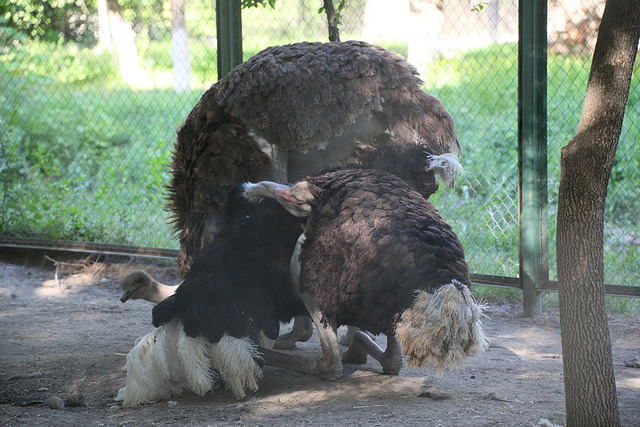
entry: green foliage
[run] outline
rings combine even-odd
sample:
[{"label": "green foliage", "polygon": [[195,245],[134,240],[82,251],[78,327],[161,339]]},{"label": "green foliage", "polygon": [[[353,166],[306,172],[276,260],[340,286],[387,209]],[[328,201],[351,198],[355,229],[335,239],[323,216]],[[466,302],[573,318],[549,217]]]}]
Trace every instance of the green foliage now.
[{"label": "green foliage", "polygon": [[276,7],[275,6],[276,0],[242,0],[242,8],[249,8],[261,6],[266,7],[268,6],[272,8],[272,9]]},{"label": "green foliage", "polygon": [[[7,0],[0,3],[0,15],[4,21],[2,25],[7,28],[11,28],[20,34],[34,40],[55,41],[62,36],[65,40],[79,42],[89,45],[95,42],[94,33],[96,25],[93,13],[96,12],[88,9],[86,3],[82,0]],[[8,37],[19,38],[15,33]]]},{"label": "green foliage", "polygon": [[[335,14],[336,26],[339,27],[342,25],[342,12],[345,10],[347,3],[348,0],[340,0],[340,1],[337,7],[335,7]],[[318,9],[318,13],[322,15],[326,11],[324,6],[323,6]]]}]

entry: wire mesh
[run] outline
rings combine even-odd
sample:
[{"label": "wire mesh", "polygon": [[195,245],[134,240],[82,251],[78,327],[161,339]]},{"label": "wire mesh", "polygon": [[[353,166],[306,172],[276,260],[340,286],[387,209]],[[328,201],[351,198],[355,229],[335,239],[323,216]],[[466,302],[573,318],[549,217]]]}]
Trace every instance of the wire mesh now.
[{"label": "wire mesh", "polygon": [[[605,0],[584,1],[550,1],[549,6],[548,40],[549,44],[548,69],[548,131],[549,206],[548,219],[550,227],[550,275],[553,280],[557,277],[556,265],[555,236],[560,169],[560,148],[568,143],[576,134],[586,90],[591,61],[597,38],[597,31],[604,10]],[[635,285],[639,276],[639,248],[640,244],[639,225],[640,212],[637,167],[639,162],[637,143],[640,138],[640,124],[636,119],[640,113],[640,70],[636,63],[631,83],[631,87],[622,131],[608,188],[605,213],[604,242],[605,282],[626,285]]]},{"label": "wire mesh", "polygon": [[[164,194],[175,130],[202,94],[217,79],[215,10],[209,0],[100,0],[92,4],[79,0],[43,1],[44,10],[25,10],[32,3],[12,0],[0,5],[0,180],[2,195],[0,235],[17,236],[174,248],[178,246],[167,223]],[[463,150],[464,175],[459,176],[455,190],[443,189],[431,199],[463,241],[473,273],[518,276],[517,61],[517,0],[470,1],[466,0],[349,0],[340,14],[341,39],[363,39],[398,52],[419,68],[427,91],[440,99],[453,117]],[[590,61],[603,1],[558,0],[549,2],[549,79],[548,84],[549,214],[551,278],[555,278],[555,226],[559,172],[559,151],[575,134],[588,77]],[[640,130],[634,120],[640,108],[639,73],[636,67],[625,123],[610,184],[607,208],[605,251],[607,282],[623,284],[638,275],[639,215],[636,143]],[[322,1],[277,0],[274,8],[260,6],[242,10],[244,59],[268,46],[301,41],[327,41],[326,16],[318,11]]]}]

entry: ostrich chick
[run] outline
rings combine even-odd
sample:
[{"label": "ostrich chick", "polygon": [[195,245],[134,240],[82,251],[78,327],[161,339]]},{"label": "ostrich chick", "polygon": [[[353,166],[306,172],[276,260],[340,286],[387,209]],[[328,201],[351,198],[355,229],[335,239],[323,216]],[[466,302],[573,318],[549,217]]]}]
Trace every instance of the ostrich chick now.
[{"label": "ostrich chick", "polygon": [[141,270],[133,270],[124,278],[121,287],[123,293],[119,300],[123,303],[131,299],[142,299],[156,304],[175,293],[177,286],[168,286],[158,282],[145,272]]}]

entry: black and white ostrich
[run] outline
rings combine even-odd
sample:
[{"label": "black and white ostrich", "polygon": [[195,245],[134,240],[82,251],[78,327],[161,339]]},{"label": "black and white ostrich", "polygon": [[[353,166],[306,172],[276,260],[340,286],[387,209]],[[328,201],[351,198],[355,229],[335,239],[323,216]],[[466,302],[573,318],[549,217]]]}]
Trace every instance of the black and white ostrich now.
[{"label": "black and white ostrich", "polygon": [[476,303],[470,291],[471,283],[463,249],[456,235],[428,200],[400,179],[386,172],[359,170],[340,170],[309,178],[292,186],[268,182],[245,185],[245,196],[251,200],[260,200],[264,197],[275,198],[291,213],[300,217],[309,217],[292,262],[292,275],[303,301],[316,325],[322,346],[323,357],[315,363],[265,350],[265,360],[274,365],[296,369],[330,379],[340,378],[342,367],[336,335],[337,326],[353,325],[373,333],[387,335],[387,347],[384,351],[362,332],[356,333],[353,344],[343,357],[345,361],[364,362],[368,353],[380,362],[385,373],[397,375],[402,365],[401,346],[410,366],[427,366],[440,373],[445,369],[461,366],[466,357],[483,352],[488,346],[481,324],[482,309]]},{"label": "black and white ostrich", "polygon": [[[178,130],[171,166],[172,176],[169,186],[169,206],[180,243],[177,267],[181,278],[188,271],[193,260],[212,239],[224,220],[226,196],[235,183],[268,180],[284,183],[292,182],[330,167],[358,166],[389,171],[405,180],[426,197],[437,189],[434,173],[439,173],[447,184],[452,185],[460,147],[451,117],[437,99],[424,91],[416,69],[396,53],[359,41],[324,43],[300,43],[268,48],[238,66],[204,93]],[[311,323],[297,320],[292,333],[279,339],[279,348],[292,348],[296,341],[310,337]]]},{"label": "black and white ostrich", "polygon": [[233,204],[247,204],[246,208],[234,213],[197,258],[176,291],[153,308],[154,331],[141,338],[127,356],[127,370],[126,385],[120,390],[116,399],[123,401],[123,406],[134,406],[175,396],[188,389],[202,396],[222,382],[239,398],[244,397],[247,390],[257,390],[257,380],[262,376],[262,360],[257,346],[270,347],[278,335],[280,322],[288,322],[295,316],[306,314],[306,309],[293,290],[289,276],[290,262],[296,241],[302,231],[302,220],[289,215],[275,200],[265,200],[256,206],[232,194]]}]

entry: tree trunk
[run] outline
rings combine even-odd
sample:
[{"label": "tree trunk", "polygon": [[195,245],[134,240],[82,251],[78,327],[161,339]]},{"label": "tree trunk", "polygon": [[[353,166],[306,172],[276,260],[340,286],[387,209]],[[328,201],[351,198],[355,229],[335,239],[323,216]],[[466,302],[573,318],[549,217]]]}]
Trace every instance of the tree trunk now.
[{"label": "tree trunk", "polygon": [[99,27],[98,34],[98,38],[101,49],[110,49],[112,46],[111,39],[111,35],[109,27],[109,20],[108,13],[107,0],[98,0],[98,23]]},{"label": "tree trunk", "polygon": [[134,87],[138,87],[144,84],[144,76],[142,72],[135,42],[136,35],[131,24],[125,20],[121,14],[121,10],[117,0],[107,0],[108,7],[109,25],[111,32],[111,36],[118,56],[120,73],[124,81],[128,84]]},{"label": "tree trunk", "polygon": [[323,0],[323,6],[327,16],[328,27],[329,37],[329,41],[334,42],[340,41],[339,31],[337,18],[335,9],[332,0]]},{"label": "tree trunk", "polygon": [[171,0],[172,18],[172,50],[174,77],[175,84],[174,85],[176,92],[183,92],[190,89],[191,66],[188,49],[188,36],[186,28],[185,13],[185,0]]},{"label": "tree trunk", "polygon": [[604,209],[608,183],[621,130],[640,33],[640,0],[608,0],[605,10],[595,50],[578,132],[575,137],[561,152],[561,175],[558,206],[557,249],[559,285],[560,320],[562,339],[567,426],[615,426],[620,424],[605,302],[603,252]]}]

